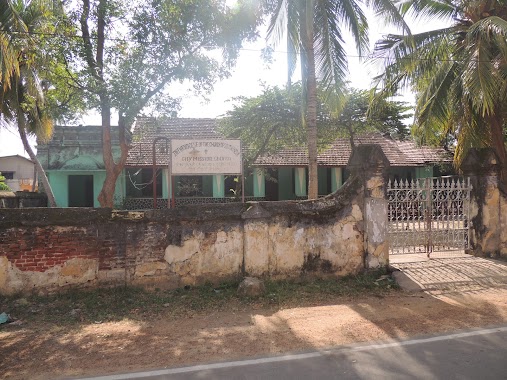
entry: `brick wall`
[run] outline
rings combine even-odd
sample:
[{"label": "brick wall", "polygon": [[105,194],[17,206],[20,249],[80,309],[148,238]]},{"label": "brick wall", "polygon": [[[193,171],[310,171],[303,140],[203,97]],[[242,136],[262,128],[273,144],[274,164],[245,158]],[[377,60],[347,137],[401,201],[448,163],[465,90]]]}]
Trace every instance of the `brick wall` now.
[{"label": "brick wall", "polygon": [[[362,167],[335,193],[314,201],[263,202],[247,204],[217,204],[184,206],[174,209],[139,212],[113,211],[106,209],[0,209],[0,294],[20,292],[55,290],[71,286],[87,286],[137,284],[170,287],[202,283],[206,281],[217,282],[246,275],[282,278],[311,274],[317,276],[343,276],[357,273],[368,267],[386,265],[388,259],[381,241],[374,244],[365,238],[364,208],[369,199],[376,194],[381,201],[383,177],[380,171],[370,172]],[[364,156],[372,160],[372,152],[364,152]]]}]

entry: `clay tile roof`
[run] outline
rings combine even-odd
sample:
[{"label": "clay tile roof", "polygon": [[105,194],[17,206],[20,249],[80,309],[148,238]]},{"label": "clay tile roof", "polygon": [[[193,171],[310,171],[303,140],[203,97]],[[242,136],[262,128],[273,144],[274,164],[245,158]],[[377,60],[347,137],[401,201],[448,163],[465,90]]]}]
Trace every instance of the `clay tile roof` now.
[{"label": "clay tile roof", "polygon": [[[452,162],[452,155],[447,151],[442,148],[424,147],[419,147],[412,141],[399,141],[386,137],[379,133],[367,133],[355,137],[353,142],[357,145],[370,144],[376,144],[380,146],[392,166],[423,166],[432,163]],[[303,148],[283,150],[274,154],[267,154],[260,157],[255,161],[255,166],[308,166],[307,151]],[[348,138],[338,138],[327,149],[323,149],[318,155],[318,166],[346,166],[349,160],[351,152],[350,142]]]},{"label": "clay tile roof", "polygon": [[[194,118],[176,118],[157,121],[153,118],[142,117],[137,120],[133,133],[132,144],[127,161],[126,166],[152,166],[152,143],[155,138],[161,136],[169,138],[190,139],[190,138],[215,139],[223,138],[218,131],[216,119]],[[419,147],[412,141],[397,141],[376,132],[355,136],[354,141],[355,145],[370,144],[379,144],[392,166],[424,166],[431,163],[452,163],[452,154],[442,148],[424,147]],[[307,150],[303,147],[295,147],[282,150],[275,153],[262,155],[255,161],[254,166],[263,167],[292,166],[308,166]],[[351,152],[350,142],[348,138],[338,138],[330,145],[320,150],[318,157],[318,166],[346,166],[349,160]],[[169,165],[169,152],[165,150],[164,141],[157,143],[157,165]]]},{"label": "clay tile roof", "polygon": [[[216,139],[223,138],[217,131],[217,119],[195,118],[178,118],[162,120],[157,120],[153,118],[142,117],[137,119],[132,138],[132,148],[129,150],[129,154],[126,165],[129,166],[147,166],[152,165],[153,161],[152,145],[153,141],[156,137],[166,137],[170,139],[188,139],[192,138],[209,139]],[[169,161],[169,155],[165,147],[164,141],[160,141],[157,145],[157,161],[158,165],[168,165]]]}]

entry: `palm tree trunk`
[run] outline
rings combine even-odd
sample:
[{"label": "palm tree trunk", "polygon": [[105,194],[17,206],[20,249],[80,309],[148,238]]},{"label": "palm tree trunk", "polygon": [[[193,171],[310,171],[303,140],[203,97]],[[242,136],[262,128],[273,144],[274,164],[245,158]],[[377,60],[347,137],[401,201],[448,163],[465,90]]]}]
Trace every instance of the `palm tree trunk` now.
[{"label": "palm tree trunk", "polygon": [[43,187],[48,199],[49,207],[57,207],[56,201],[47,177],[45,172],[40,163],[29,144],[24,124],[24,115],[18,115],[18,130],[25,150],[28,154],[30,158],[34,163]]},{"label": "palm tree trunk", "polygon": [[318,177],[317,154],[317,108],[315,55],[314,48],[313,1],[308,1],[304,14],[301,27],[301,38],[303,47],[304,63],[306,69],[303,75],[303,81],[305,81],[306,99],[305,122],[307,131],[308,159],[309,163],[308,168],[309,181],[308,188],[308,199],[318,199]]}]

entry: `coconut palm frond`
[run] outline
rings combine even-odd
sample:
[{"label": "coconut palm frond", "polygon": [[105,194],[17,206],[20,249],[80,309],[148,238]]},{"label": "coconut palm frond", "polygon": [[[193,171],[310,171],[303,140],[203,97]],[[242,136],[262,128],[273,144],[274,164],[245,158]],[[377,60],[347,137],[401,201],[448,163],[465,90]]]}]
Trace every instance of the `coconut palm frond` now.
[{"label": "coconut palm frond", "polygon": [[366,0],[365,2],[367,6],[371,7],[377,16],[385,21],[386,24],[391,24],[400,28],[406,35],[411,33],[410,29],[406,23],[400,10],[396,5],[394,1],[390,0]]},{"label": "coconut palm frond", "polygon": [[451,19],[455,17],[458,12],[456,3],[451,0],[405,0],[403,1],[398,1],[398,9],[402,15],[409,15],[417,19]]}]

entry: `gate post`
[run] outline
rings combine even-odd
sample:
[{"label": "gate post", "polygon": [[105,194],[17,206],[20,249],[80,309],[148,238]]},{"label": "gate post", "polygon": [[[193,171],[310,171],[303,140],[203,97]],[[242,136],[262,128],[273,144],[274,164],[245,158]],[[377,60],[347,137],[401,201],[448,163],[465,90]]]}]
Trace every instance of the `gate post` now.
[{"label": "gate post", "polygon": [[390,163],[379,145],[361,145],[353,149],[348,165],[348,169],[354,174],[362,178],[363,182],[364,196],[363,215],[365,227],[364,256],[364,265],[366,269],[372,269],[386,267],[389,263],[388,224],[388,203],[386,197],[386,188],[387,170]]},{"label": "gate post", "polygon": [[470,213],[469,220],[471,224],[469,232],[470,234],[470,246],[467,252],[477,256],[493,257],[501,255],[502,231],[503,226],[501,212],[502,195],[499,186],[499,173],[500,167],[498,158],[495,152],[490,148],[474,149],[470,149],[460,168],[465,176],[470,176],[472,188],[470,203]]}]

